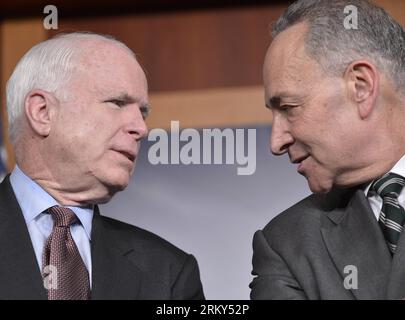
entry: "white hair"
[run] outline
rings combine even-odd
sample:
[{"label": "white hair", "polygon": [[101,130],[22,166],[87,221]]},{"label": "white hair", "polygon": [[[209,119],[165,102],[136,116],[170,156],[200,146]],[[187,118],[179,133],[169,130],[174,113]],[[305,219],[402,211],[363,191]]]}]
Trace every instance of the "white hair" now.
[{"label": "white hair", "polygon": [[26,96],[31,90],[38,89],[53,93],[59,98],[64,99],[64,88],[68,82],[78,64],[78,59],[86,48],[80,44],[87,40],[93,40],[106,41],[118,46],[125,50],[135,58],[135,54],[123,43],[109,36],[99,34],[84,32],[73,32],[75,33],[62,34],[38,44],[31,48],[19,61],[7,83],[6,92],[6,99],[8,116],[10,140],[13,145],[15,145],[19,131],[19,119],[23,115]]}]

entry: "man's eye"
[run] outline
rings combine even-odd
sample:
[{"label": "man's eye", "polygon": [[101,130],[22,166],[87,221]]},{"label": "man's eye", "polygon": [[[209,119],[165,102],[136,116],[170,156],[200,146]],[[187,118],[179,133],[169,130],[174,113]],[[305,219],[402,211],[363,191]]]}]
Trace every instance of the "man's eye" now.
[{"label": "man's eye", "polygon": [[111,99],[113,100],[106,101],[112,103],[120,107],[124,106],[125,104],[125,102],[121,100],[115,99]]},{"label": "man's eye", "polygon": [[283,105],[279,107],[284,110],[288,110],[293,108],[296,106],[292,105]]},{"label": "man's eye", "polygon": [[149,106],[147,107],[140,107],[140,111],[142,115],[143,119],[146,119],[149,115],[151,111],[151,107]]},{"label": "man's eye", "polygon": [[296,111],[294,110],[296,110],[298,106],[296,105],[282,105],[281,107],[280,105],[280,110],[284,111],[282,112],[291,113]]}]

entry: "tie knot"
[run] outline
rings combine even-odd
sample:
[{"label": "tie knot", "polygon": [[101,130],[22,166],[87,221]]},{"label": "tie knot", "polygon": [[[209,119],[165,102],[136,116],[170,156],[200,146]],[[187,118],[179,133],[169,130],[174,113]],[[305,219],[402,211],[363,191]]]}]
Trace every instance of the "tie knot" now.
[{"label": "tie knot", "polygon": [[55,226],[60,227],[68,227],[77,221],[77,217],[73,211],[67,208],[58,206],[54,206],[50,208],[49,207],[48,211],[53,217]]},{"label": "tie knot", "polygon": [[371,189],[377,193],[383,199],[388,196],[392,198],[397,198],[401,192],[405,183],[405,178],[397,174],[393,173],[388,173],[373,182]]}]

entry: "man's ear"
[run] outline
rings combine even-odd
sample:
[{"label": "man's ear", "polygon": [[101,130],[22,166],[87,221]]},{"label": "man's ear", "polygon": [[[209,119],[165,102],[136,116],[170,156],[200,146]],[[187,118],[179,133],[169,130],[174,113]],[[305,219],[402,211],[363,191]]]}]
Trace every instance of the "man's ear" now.
[{"label": "man's ear", "polygon": [[374,109],[378,94],[380,78],[378,70],[373,64],[365,60],[359,60],[351,63],[345,71],[344,77],[348,85],[350,98],[357,105],[359,114],[362,119],[364,119],[368,117]]},{"label": "man's ear", "polygon": [[58,102],[55,96],[51,93],[43,90],[36,89],[30,91],[27,95],[25,99],[25,112],[27,120],[31,127],[34,132],[40,136],[44,137],[48,137],[51,127],[51,115],[53,108]]}]

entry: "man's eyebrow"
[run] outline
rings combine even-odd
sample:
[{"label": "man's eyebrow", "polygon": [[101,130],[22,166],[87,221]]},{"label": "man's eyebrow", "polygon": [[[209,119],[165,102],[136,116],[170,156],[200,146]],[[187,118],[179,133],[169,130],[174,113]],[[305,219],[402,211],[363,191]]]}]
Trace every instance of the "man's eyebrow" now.
[{"label": "man's eyebrow", "polygon": [[279,107],[281,103],[284,99],[291,98],[297,99],[301,98],[298,96],[294,96],[286,92],[282,92],[278,93],[269,98],[267,102],[266,100],[266,107],[270,109]]},{"label": "man's eyebrow", "polygon": [[142,113],[149,113],[151,108],[149,104],[141,99],[137,97],[132,96],[126,93],[121,93],[121,94],[110,96],[106,101],[116,100],[121,102],[124,105],[131,104],[135,103],[139,105],[139,109],[140,109]]},{"label": "man's eyebrow", "polygon": [[266,101],[266,107],[270,109],[279,107],[282,100],[284,98],[290,96],[285,92],[282,92],[275,94],[268,99],[268,101]]},{"label": "man's eyebrow", "polygon": [[110,95],[110,97],[105,101],[118,100],[124,104],[140,103],[141,101],[139,98],[135,97],[132,96],[126,93],[119,93],[121,94],[114,95]]},{"label": "man's eyebrow", "polygon": [[274,96],[270,98],[266,103],[266,107],[270,109],[276,107],[280,105],[281,98],[278,96]]}]

